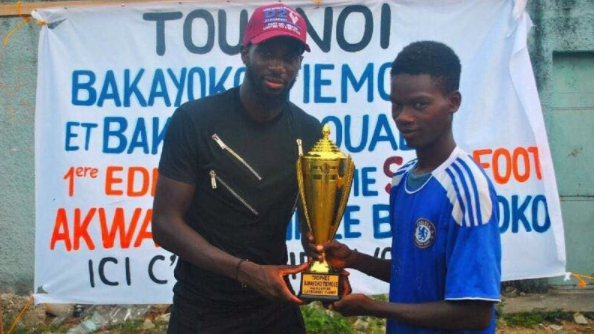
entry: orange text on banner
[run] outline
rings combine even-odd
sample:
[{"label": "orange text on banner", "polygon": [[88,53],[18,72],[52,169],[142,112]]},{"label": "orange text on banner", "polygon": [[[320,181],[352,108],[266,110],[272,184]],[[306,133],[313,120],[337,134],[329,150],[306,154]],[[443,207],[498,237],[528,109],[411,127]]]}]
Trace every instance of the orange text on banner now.
[{"label": "orange text on banner", "polygon": [[505,148],[489,149],[478,149],[473,152],[473,157],[475,161],[487,171],[491,168],[494,181],[499,184],[506,184],[512,179],[520,183],[526,182],[534,174],[538,180],[542,179],[541,169],[538,148],[534,146],[529,147],[517,147],[511,150]]},{"label": "orange text on banner", "polygon": [[149,195],[154,197],[157,179],[158,177],[158,168],[153,168],[152,170],[139,166],[129,167],[125,168],[121,166],[110,166],[106,168],[105,189],[105,193],[109,196],[121,196],[125,195],[131,197],[139,197]]},{"label": "orange text on banner", "polygon": [[[122,207],[115,208],[110,220],[108,216],[108,211],[104,208],[91,208],[85,212],[79,208],[74,208],[70,213],[64,207],[57,210],[55,222],[50,242],[50,249],[54,250],[58,244],[62,244],[67,251],[76,250],[80,250],[83,245],[89,250],[95,250],[95,242],[89,232],[89,227],[98,225],[100,232],[101,244],[104,249],[111,249],[117,246],[120,249],[137,248],[141,246],[144,240],[152,240],[152,233],[150,230],[152,215],[152,209],[135,208],[127,211]],[[131,217],[129,215],[130,210],[132,212]]]},{"label": "orange text on banner", "polygon": [[93,179],[97,178],[98,168],[90,167],[70,167],[66,173],[63,178],[68,181],[68,193],[71,198],[74,195],[75,181],[76,178],[89,178]]}]

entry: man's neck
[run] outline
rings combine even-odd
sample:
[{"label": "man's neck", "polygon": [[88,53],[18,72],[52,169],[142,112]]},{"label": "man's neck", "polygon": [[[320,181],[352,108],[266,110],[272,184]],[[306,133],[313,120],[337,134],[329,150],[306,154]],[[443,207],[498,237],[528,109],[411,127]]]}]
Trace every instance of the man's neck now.
[{"label": "man's neck", "polygon": [[439,140],[433,146],[415,150],[418,159],[417,166],[415,169],[414,174],[423,174],[431,172],[434,170],[447,160],[457,145],[450,134],[445,140]]},{"label": "man's neck", "polygon": [[246,81],[240,87],[239,95],[241,102],[248,116],[258,122],[266,122],[271,120],[280,114],[286,101],[276,101],[271,99],[267,99],[254,91]]}]

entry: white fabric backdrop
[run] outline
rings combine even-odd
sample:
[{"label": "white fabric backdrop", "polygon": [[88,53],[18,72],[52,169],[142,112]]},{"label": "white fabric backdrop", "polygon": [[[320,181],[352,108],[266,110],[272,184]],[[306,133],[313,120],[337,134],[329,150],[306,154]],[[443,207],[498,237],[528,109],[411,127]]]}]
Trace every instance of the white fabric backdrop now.
[{"label": "white fabric backdrop", "polygon": [[[45,9],[33,14],[47,23],[40,35],[36,122],[36,237],[35,302],[118,303],[170,303],[175,257],[154,244],[149,230],[155,177],[166,124],[175,107],[187,100],[222,91],[240,83],[244,73],[238,53],[240,25],[262,1],[238,2],[214,1],[210,2],[145,4]],[[302,9],[311,25],[308,41],[313,51],[305,55],[303,68],[291,95],[291,100],[332,127],[333,140],[354,159],[358,170],[345,217],[336,238],[363,252],[389,257],[390,237],[386,186],[390,184],[390,173],[414,156],[400,137],[390,117],[389,88],[389,64],[404,46],[416,40],[439,40],[451,46],[462,60],[462,107],[455,116],[455,136],[459,145],[474,156],[495,182],[499,195],[503,249],[503,276],[505,280],[563,275],[565,268],[564,236],[556,185],[542,114],[526,45],[527,34],[532,24],[527,14],[515,13],[512,0],[430,0],[355,1],[343,0],[317,6],[309,1],[287,1],[292,6]],[[355,271],[351,277],[354,290],[366,293],[386,293],[388,286]],[[291,262],[301,262],[303,257],[294,221],[287,232]]]}]

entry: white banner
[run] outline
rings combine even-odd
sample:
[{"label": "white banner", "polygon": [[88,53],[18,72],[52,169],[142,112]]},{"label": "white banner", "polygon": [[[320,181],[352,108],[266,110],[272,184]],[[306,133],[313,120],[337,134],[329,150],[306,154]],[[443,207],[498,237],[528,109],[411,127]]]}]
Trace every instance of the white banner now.
[{"label": "white banner", "polygon": [[[169,117],[180,103],[219,92],[240,84],[245,72],[238,53],[241,32],[255,6],[270,3],[261,1],[239,2],[216,1],[185,3],[155,3],[39,10],[33,15],[47,22],[40,35],[36,119],[36,233],[35,302],[118,303],[171,303],[176,257],[155,245],[151,237],[151,209],[159,158]],[[462,60],[462,107],[455,115],[454,127],[456,142],[483,166],[499,191],[500,227],[503,243],[503,280],[562,275],[565,271],[564,236],[554,172],[532,70],[526,46],[527,33],[532,23],[526,14],[513,16],[513,0],[431,0],[344,1],[325,2],[320,8],[310,1],[286,2],[302,11],[309,23],[309,43],[312,49],[307,55],[290,99],[331,127],[334,142],[354,157],[357,169],[350,200],[336,238],[354,248],[384,258],[390,258],[390,227],[388,217],[388,190],[392,172],[415,155],[402,140],[391,118],[389,96],[390,65],[398,52],[411,41],[438,40],[452,47]],[[387,293],[387,285],[354,271],[351,277],[354,290],[366,293]],[[293,220],[287,232],[291,263],[304,261],[297,226]]]}]

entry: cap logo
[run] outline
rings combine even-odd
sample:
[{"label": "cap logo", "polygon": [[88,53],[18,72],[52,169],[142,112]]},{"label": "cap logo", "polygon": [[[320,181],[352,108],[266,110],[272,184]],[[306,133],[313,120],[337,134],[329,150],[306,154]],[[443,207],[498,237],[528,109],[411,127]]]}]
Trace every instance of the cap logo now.
[{"label": "cap logo", "polygon": [[299,19],[298,14],[291,10],[286,7],[275,7],[273,8],[269,8],[264,10],[264,19],[263,23],[264,27],[264,30],[272,29],[281,28],[292,31],[300,35],[300,28],[296,24]]},{"label": "cap logo", "polygon": [[278,7],[274,8],[264,9],[264,17],[266,20],[270,19],[275,18],[283,20],[286,20],[287,14],[287,9],[283,7]]},{"label": "cap logo", "polygon": [[289,16],[294,24],[296,24],[299,19],[298,15],[296,14],[292,11],[290,11],[289,14]]}]

